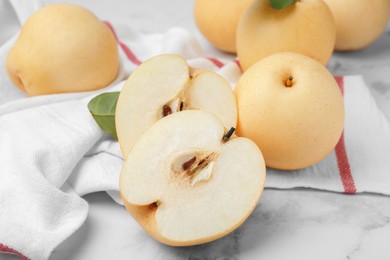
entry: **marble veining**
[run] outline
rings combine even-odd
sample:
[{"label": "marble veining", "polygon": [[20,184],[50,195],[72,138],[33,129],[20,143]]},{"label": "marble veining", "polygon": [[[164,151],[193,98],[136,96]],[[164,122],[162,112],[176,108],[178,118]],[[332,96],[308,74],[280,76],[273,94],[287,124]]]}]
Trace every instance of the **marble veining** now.
[{"label": "marble veining", "polygon": [[[198,246],[179,248],[165,246],[155,241],[143,232],[134,221],[126,217],[128,213],[123,209],[112,203],[107,195],[103,193],[85,196],[91,205],[90,220],[70,239],[64,242],[53,254],[51,259],[70,259],[82,259],[86,256],[96,255],[95,250],[99,252],[100,259],[120,259],[124,256],[129,256],[133,259],[268,259],[297,259],[302,260],[321,259],[351,259],[355,260],[372,259],[387,260],[390,256],[390,248],[387,243],[390,236],[390,199],[384,196],[372,194],[349,195],[306,189],[281,190],[275,189],[266,189],[260,202],[254,212],[241,227],[227,236],[214,242]],[[112,250],[108,252],[98,248],[103,243]],[[104,212],[110,212],[110,218],[104,217]],[[83,237],[83,242],[78,241],[78,237]],[[102,238],[104,234],[112,239]],[[90,245],[91,240],[96,243]]]}]

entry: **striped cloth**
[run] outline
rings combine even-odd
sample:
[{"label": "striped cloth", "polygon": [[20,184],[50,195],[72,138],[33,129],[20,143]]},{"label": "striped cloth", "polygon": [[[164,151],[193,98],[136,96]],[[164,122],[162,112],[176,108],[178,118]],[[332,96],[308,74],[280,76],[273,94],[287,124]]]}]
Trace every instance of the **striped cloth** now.
[{"label": "striped cloth", "polygon": [[[47,259],[54,248],[79,228],[87,217],[88,205],[81,197],[86,194],[99,191],[106,191],[116,202],[121,203],[117,192],[119,173],[123,162],[119,146],[99,129],[90,115],[87,106],[88,101],[100,92],[120,90],[126,77],[143,61],[155,55],[166,53],[175,53],[187,58],[191,66],[215,71],[227,79],[233,87],[242,73],[237,60],[226,60],[215,57],[208,57],[191,34],[180,28],[172,28],[163,34],[143,35],[125,25],[115,25],[105,22],[116,36],[121,56],[121,71],[116,82],[102,90],[85,93],[55,95],[27,98],[15,89],[7,78],[4,66],[5,57],[15,39],[0,47],[0,61],[4,64],[0,68],[0,92],[4,94],[0,104],[0,252],[16,254],[23,259]],[[361,192],[368,192],[390,195],[390,130],[389,123],[381,112],[360,76],[336,77],[344,96],[346,115],[346,120],[343,134],[335,149],[322,161],[308,168],[296,171],[279,171],[268,169],[266,187],[285,189],[299,187],[304,187],[351,194]]]}]

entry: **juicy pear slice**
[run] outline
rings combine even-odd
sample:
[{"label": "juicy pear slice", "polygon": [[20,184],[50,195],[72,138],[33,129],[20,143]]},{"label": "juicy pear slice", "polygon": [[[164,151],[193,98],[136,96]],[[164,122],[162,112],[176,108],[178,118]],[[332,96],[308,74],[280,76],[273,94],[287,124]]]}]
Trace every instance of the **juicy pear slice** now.
[{"label": "juicy pear slice", "polygon": [[135,219],[152,237],[165,244],[176,246],[186,246],[204,243],[217,239],[233,231],[243,223],[255,208],[262,193],[264,186],[266,169],[263,157],[256,144],[247,138],[233,137],[226,142],[222,141],[226,130],[219,119],[210,113],[197,110],[193,110],[173,114],[160,120],[156,123],[143,134],[129,154],[121,172],[119,186],[120,193],[126,207]]},{"label": "juicy pear slice", "polygon": [[116,109],[116,127],[118,138],[123,155],[126,158],[128,154],[142,133],[160,119],[170,114],[184,110],[204,110],[214,114],[219,117],[226,129],[236,126],[237,118],[237,110],[235,96],[227,81],[216,73],[209,71],[190,68],[185,59],[177,55],[166,54],[154,57],[146,61],[137,68],[130,76],[127,80],[123,88],[119,97]]}]

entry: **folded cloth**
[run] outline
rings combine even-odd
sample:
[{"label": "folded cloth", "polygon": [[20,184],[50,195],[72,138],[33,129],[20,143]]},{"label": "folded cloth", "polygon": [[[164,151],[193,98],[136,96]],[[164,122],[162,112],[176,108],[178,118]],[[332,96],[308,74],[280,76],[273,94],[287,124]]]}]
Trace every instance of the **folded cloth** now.
[{"label": "folded cloth", "polygon": [[[0,252],[13,253],[27,259],[47,259],[54,248],[73,233],[85,221],[89,206],[81,196],[98,191],[106,191],[116,202],[121,203],[118,193],[118,179],[123,160],[118,144],[100,130],[87,109],[88,102],[99,93],[109,91],[120,91],[124,79],[144,60],[161,53],[174,53],[186,57],[191,66],[213,70],[227,79],[233,88],[241,74],[238,62],[208,57],[191,34],[180,28],[172,28],[164,34],[143,35],[124,25],[114,25],[105,22],[117,37],[122,63],[122,72],[114,83],[99,91],[74,94],[65,94],[36,97],[26,97],[13,86],[6,76],[4,65],[5,57],[13,43],[14,38],[0,48],[0,93],[6,93],[0,101]],[[336,77],[344,96],[346,115],[345,129],[338,145],[325,159],[313,166],[300,170],[287,172],[268,169],[266,187],[283,188],[305,187],[346,193],[369,192],[390,195],[390,148],[390,130],[389,123],[381,112],[360,76]]]}]

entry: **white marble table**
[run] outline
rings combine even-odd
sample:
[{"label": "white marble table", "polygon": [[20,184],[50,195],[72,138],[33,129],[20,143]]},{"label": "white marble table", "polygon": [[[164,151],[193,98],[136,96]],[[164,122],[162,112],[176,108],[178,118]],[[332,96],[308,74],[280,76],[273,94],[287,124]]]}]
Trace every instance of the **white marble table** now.
[{"label": "white marble table", "polygon": [[[84,198],[90,203],[90,213],[84,225],[74,234],[54,250],[51,259],[55,260],[70,259],[78,260],[91,259],[256,259],[275,260],[283,259],[302,260],[322,259],[343,260],[363,260],[367,259],[384,260],[390,259],[390,198],[385,196],[370,194],[347,195],[307,189],[282,190],[266,189],[257,209],[239,229],[222,239],[205,245],[185,248],[172,248],[156,242],[143,232],[123,207],[117,205],[104,193],[91,194]],[[192,14],[193,1],[171,0],[160,1],[156,0],[114,0],[108,1],[44,0],[43,3],[62,2],[77,3],[85,6],[97,14],[100,18],[112,21],[119,20],[130,22],[138,27],[141,32],[148,33],[163,32],[172,26],[181,26],[192,32],[211,56],[219,51],[214,49],[202,38],[195,25]],[[329,68],[333,73],[343,75],[362,74],[381,108],[390,121],[390,27],[378,42],[362,51],[351,53],[336,53],[332,58]],[[10,255],[7,259],[17,259]]]}]

